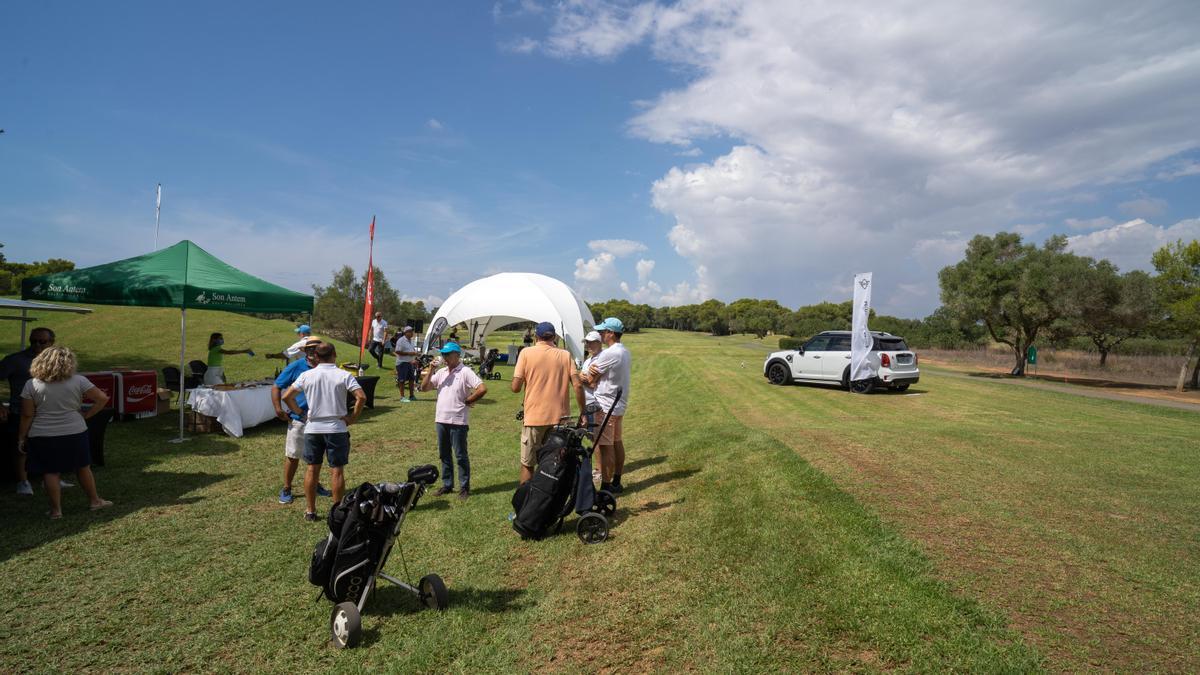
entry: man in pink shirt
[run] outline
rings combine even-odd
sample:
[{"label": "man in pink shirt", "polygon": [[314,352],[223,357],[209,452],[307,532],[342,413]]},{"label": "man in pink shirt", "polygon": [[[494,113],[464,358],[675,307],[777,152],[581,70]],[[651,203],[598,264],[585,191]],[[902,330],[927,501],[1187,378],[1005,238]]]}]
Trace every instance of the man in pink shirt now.
[{"label": "man in pink shirt", "polygon": [[461,347],[456,343],[448,343],[440,351],[446,367],[440,369],[436,361],[426,370],[420,386],[422,392],[438,389],[435,417],[439,450],[442,466],[443,487],[434,493],[439,497],[453,491],[453,459],[457,459],[460,483],[459,499],[464,500],[469,496],[470,469],[467,440],[469,408],[486,394],[487,388],[476,373],[461,363]]}]

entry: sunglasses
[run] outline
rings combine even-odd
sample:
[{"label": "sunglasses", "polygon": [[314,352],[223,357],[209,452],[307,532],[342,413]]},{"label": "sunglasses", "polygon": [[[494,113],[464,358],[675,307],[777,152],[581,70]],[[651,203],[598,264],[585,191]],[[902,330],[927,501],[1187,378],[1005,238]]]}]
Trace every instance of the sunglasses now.
[{"label": "sunglasses", "polygon": [[44,339],[31,339],[30,342],[31,344],[42,345],[49,345],[54,343],[53,339],[46,340]]}]

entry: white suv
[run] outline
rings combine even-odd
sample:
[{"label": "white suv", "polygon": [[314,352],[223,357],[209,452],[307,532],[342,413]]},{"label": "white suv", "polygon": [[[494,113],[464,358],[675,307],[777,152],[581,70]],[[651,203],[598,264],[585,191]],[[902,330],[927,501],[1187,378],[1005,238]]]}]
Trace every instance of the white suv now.
[{"label": "white suv", "polygon": [[850,383],[849,378],[851,351],[851,333],[847,331],[825,331],[811,338],[798,350],[785,350],[772,353],[765,359],[763,374],[771,384],[786,385],[796,381],[816,383],[834,383],[857,393],[868,393],[878,386],[903,391],[919,381],[918,356],[909,349],[903,338],[886,333],[873,331],[874,345],[867,359],[877,372],[874,379]]}]

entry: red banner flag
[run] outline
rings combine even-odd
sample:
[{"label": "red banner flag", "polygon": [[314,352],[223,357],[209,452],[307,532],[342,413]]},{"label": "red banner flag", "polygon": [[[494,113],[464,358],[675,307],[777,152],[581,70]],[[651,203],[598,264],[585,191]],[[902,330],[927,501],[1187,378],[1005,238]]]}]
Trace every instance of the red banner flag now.
[{"label": "red banner flag", "polygon": [[370,227],[369,259],[365,293],[365,302],[363,318],[362,336],[360,344],[359,367],[359,375],[362,371],[363,354],[372,336],[371,326],[374,309],[373,264],[373,244],[375,228],[375,217],[373,216]]}]

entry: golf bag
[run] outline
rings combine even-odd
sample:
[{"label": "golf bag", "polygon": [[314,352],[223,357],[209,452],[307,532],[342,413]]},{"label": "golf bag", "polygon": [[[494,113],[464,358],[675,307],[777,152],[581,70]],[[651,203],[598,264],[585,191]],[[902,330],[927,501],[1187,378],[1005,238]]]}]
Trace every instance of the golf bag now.
[{"label": "golf bag", "polygon": [[480,378],[484,380],[497,380],[501,379],[500,374],[494,371],[494,367],[499,355],[499,350],[494,348],[488,351],[480,365],[478,371]]},{"label": "golf bag", "polygon": [[360,507],[377,499],[378,489],[370,483],[364,483],[352,492],[347,494],[339,504],[330,509],[327,520],[330,533],[317,544],[314,550],[309,575],[310,583],[322,587],[326,597],[336,603],[345,601],[356,602],[375,568],[373,562],[377,559],[380,537],[374,537],[376,546],[372,546],[372,530],[379,529],[372,521],[370,513],[364,513]]},{"label": "golf bag", "polygon": [[532,479],[518,487],[512,499],[515,516],[513,527],[523,538],[541,539],[555,523],[569,513],[569,508],[564,514],[564,507],[572,494],[579,464],[578,454],[570,451],[568,433],[556,427],[548,432],[542,447],[538,450],[536,471]]}]

